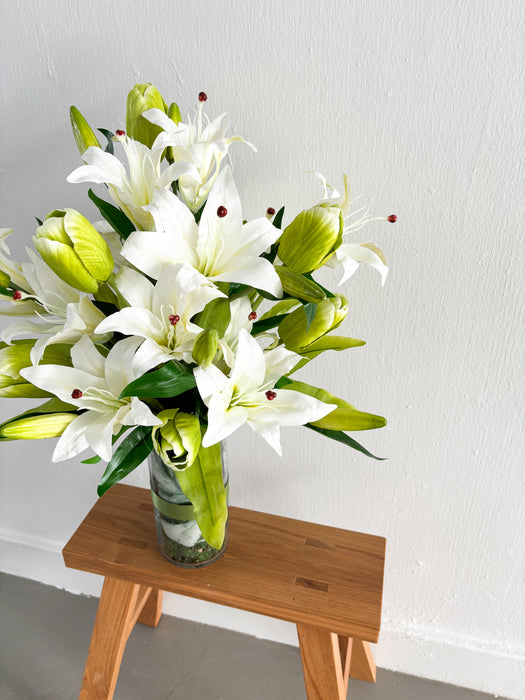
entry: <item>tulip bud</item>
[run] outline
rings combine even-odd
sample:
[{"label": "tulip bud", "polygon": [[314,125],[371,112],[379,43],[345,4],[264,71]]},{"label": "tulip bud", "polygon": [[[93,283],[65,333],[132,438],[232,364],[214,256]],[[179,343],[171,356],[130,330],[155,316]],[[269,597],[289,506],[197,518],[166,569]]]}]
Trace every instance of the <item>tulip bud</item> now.
[{"label": "tulip bud", "polygon": [[57,437],[61,436],[67,426],[78,416],[74,413],[52,413],[46,414],[35,415],[25,418],[21,418],[9,421],[0,426],[0,439],[12,440],[19,439],[37,439]]},{"label": "tulip bud", "polygon": [[75,210],[67,209],[63,211],[53,211],[37,229],[34,240],[36,248],[46,263],[62,280],[78,290],[89,293],[97,293],[100,282],[105,282],[112,272],[114,263],[110,250],[102,236],[85,217]]},{"label": "tulip bud", "polygon": [[184,413],[175,408],[162,411],[158,414],[158,418],[163,421],[162,425],[153,427],[152,438],[155,451],[166,465],[178,470],[182,470],[192,465],[197,457],[201,444],[201,430],[199,420],[196,415]]},{"label": "tulip bud", "polygon": [[157,88],[149,83],[136,84],[129,93],[127,99],[126,122],[126,130],[128,136],[142,143],[150,148],[161,130],[158,126],[153,124],[145,119],[141,114],[149,109],[156,108],[168,114],[168,107]]},{"label": "tulip bud", "polygon": [[195,341],[192,353],[193,360],[200,366],[206,368],[211,364],[217,352],[219,341],[219,333],[214,328],[208,328],[200,333]]},{"label": "tulip bud", "polygon": [[93,146],[101,148],[99,141],[89,125],[81,113],[75,106],[70,106],[70,117],[73,134],[75,141],[81,156],[82,156],[89,147]]},{"label": "tulip bud", "polygon": [[341,244],[344,223],[343,216],[340,206],[327,203],[323,203],[301,212],[295,218],[285,229],[279,240],[278,254],[283,263],[289,268],[302,273],[308,273],[314,271],[324,264]]},{"label": "tulip bud", "polygon": [[302,306],[290,313],[281,322],[278,327],[279,335],[287,349],[301,354],[308,351],[308,346],[339,326],[346,316],[347,310],[347,299],[340,294],[321,301],[317,306],[316,313],[309,326],[305,310]]}]

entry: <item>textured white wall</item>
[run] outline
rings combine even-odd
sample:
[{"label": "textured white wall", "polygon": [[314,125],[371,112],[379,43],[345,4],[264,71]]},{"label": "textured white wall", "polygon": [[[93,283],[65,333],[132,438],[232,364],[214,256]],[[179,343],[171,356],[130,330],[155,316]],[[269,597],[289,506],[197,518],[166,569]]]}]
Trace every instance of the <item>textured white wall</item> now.
[{"label": "textured white wall", "polygon": [[[206,90],[210,115],[228,111],[237,130],[259,146],[257,156],[239,146],[233,152],[237,180],[249,217],[286,203],[289,216],[319,200],[319,188],[305,170],[320,170],[336,185],[342,172],[348,172],[355,192],[370,196],[374,214],[398,213],[398,225],[373,224],[365,235],[386,250],[392,272],[383,290],[375,271],[362,269],[344,288],[352,308],[343,330],[368,341],[368,346],[312,364],[304,376],[365,408],[388,416],[388,428],[360,436],[370,449],[391,459],[376,463],[299,428],[283,433],[283,460],[248,430],[232,440],[232,503],[388,537],[383,636],[377,650],[378,665],[523,698],[524,543],[522,298],[524,209],[520,195],[523,118],[523,12],[518,0],[408,2],[404,0],[248,1],[112,0],[78,4],[59,0],[3,1],[2,223],[16,228],[15,252],[20,257],[35,228],[34,218],[56,207],[74,206],[91,215],[84,187],[65,184],[65,176],[80,162],[69,129],[68,106],[75,103],[94,126],[122,127],[127,90],[136,82],[152,81],[170,98],[193,106],[198,91]],[[2,519],[5,569],[74,590],[97,591],[95,578],[64,571],[58,551],[94,501],[100,468],[75,462],[50,465],[51,443],[2,444]],[[228,610],[172,599],[170,611],[273,638],[293,641],[293,630],[284,624]],[[24,407],[4,400],[1,410],[4,419]]]}]

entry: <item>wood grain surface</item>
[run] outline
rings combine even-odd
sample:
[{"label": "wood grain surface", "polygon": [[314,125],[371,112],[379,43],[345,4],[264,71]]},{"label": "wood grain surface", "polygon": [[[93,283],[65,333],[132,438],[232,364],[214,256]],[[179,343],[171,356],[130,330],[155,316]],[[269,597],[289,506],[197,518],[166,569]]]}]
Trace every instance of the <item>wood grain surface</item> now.
[{"label": "wood grain surface", "polygon": [[96,503],[63,550],[64,562],[70,567],[124,580],[162,591],[172,592],[327,630],[333,633],[372,642],[377,642],[380,627],[385,545],[385,538],[300,521],[230,506],[230,543],[223,557],[211,565],[196,569],[178,568],[163,558],[158,547],[149,490],[117,483]]}]

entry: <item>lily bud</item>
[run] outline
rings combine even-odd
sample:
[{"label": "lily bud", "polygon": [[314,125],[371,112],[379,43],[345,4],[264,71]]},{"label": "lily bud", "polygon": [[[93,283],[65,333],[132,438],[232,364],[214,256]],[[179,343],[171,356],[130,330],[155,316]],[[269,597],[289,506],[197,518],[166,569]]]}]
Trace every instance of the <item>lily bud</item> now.
[{"label": "lily bud", "polygon": [[302,306],[287,315],[279,325],[279,335],[287,349],[301,354],[308,351],[309,346],[339,326],[346,316],[348,307],[348,303],[345,297],[341,295],[336,295],[320,302],[317,306],[316,313],[309,326],[305,310]]},{"label": "lily bud", "polygon": [[0,270],[0,287],[7,288],[9,287],[11,281],[9,275],[2,270]]},{"label": "lily bud", "polygon": [[214,328],[208,328],[200,333],[195,341],[192,353],[193,360],[200,366],[206,368],[211,364],[216,354],[219,344],[219,333]]},{"label": "lily bud", "polygon": [[52,413],[50,414],[42,414],[24,418],[15,419],[0,426],[0,439],[10,440],[21,439],[37,439],[59,437],[67,427],[77,416],[75,413]]},{"label": "lily bud", "polygon": [[67,209],[63,211],[53,211],[37,229],[34,240],[36,248],[46,263],[62,280],[78,290],[89,293],[97,293],[100,282],[105,282],[112,273],[114,262],[109,248],[101,235],[85,217],[75,210]]},{"label": "lily bud", "polygon": [[318,303],[327,297],[321,287],[298,272],[281,265],[278,265],[274,268],[280,279],[282,286],[284,292],[294,298],[313,303]]},{"label": "lily bud", "polygon": [[177,104],[173,102],[173,103],[170,104],[168,111],[168,117],[176,124],[177,124],[182,121],[182,118],[180,110]]},{"label": "lily bud", "polygon": [[93,146],[101,148],[99,141],[88,123],[80,112],[75,106],[70,106],[70,117],[73,134],[76,144],[81,156],[82,156],[89,147]]},{"label": "lily bud", "polygon": [[201,444],[201,430],[199,420],[196,415],[184,413],[175,408],[162,411],[156,416],[163,421],[162,425],[153,427],[152,438],[155,451],[166,465],[177,470],[182,470],[192,465],[197,457]]},{"label": "lily bud", "polygon": [[309,273],[319,268],[328,260],[341,244],[344,224],[342,211],[340,206],[327,203],[323,203],[301,212],[295,218],[285,229],[279,240],[278,254],[283,263],[289,268],[302,273]]},{"label": "lily bud", "polygon": [[126,130],[128,136],[142,143],[150,149],[158,134],[161,132],[161,128],[153,124],[142,117],[142,113],[150,109],[156,108],[168,114],[168,107],[157,88],[149,83],[135,84],[133,89],[129,92],[127,99],[126,122]]},{"label": "lily bud", "polygon": [[[20,375],[20,370],[32,365],[30,354],[35,342],[31,340],[18,342],[12,345],[5,346],[0,349],[0,397],[19,398],[35,398],[50,397],[50,393],[35,386],[29,382]],[[72,366],[68,346],[61,344],[47,346],[39,364],[59,364],[63,366]]]}]

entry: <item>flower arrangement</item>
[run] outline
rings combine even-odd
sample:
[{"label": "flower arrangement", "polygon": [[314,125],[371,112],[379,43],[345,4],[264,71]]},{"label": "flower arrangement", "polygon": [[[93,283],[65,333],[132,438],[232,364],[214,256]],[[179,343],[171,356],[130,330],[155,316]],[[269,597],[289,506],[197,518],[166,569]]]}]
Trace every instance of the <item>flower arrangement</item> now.
[{"label": "flower arrangement", "polygon": [[69,459],[89,448],[96,454],[84,462],[107,461],[98,489],[99,496],[143,462],[153,450],[168,467],[179,472],[182,490],[193,505],[204,539],[218,547],[224,532],[209,523],[224,522],[225,498],[211,506],[206,497],[206,484],[221,482],[220,442],[246,423],[280,454],[280,426],[301,425],[372,456],[346,432],[383,427],[383,417],[363,412],[325,390],[294,379],[292,374],[322,353],[362,346],[364,341],[333,334],[347,315],[347,298],[322,286],[313,276],[322,267],[341,268],[344,283],[362,262],[377,269],[384,284],[387,268],[383,252],[372,243],[355,243],[345,239],[371,220],[351,213],[346,176],[342,197],[322,179],[325,197],[282,228],[284,209],[268,208],[265,216],[245,222],[230,163],[230,146],[236,141],[255,148],[239,136],[229,136],[226,114],[209,121],[202,109],[208,97],[201,92],[195,117],[185,123],[175,102],[168,106],[155,86],[140,83],[129,92],[125,131],[99,129],[107,141],[105,148],[76,107],[70,108],[73,132],[83,163],[67,177],[69,183],[88,182],[105,186],[106,197],[88,191],[104,220],[93,223],[75,209],[57,209],[39,221],[28,263],[11,261],[6,241],[11,229],[0,229],[0,296],[5,303],[1,313],[19,317],[2,332],[0,354],[0,396],[46,399],[44,403],[0,425],[0,440],[58,438],[52,461]]}]

